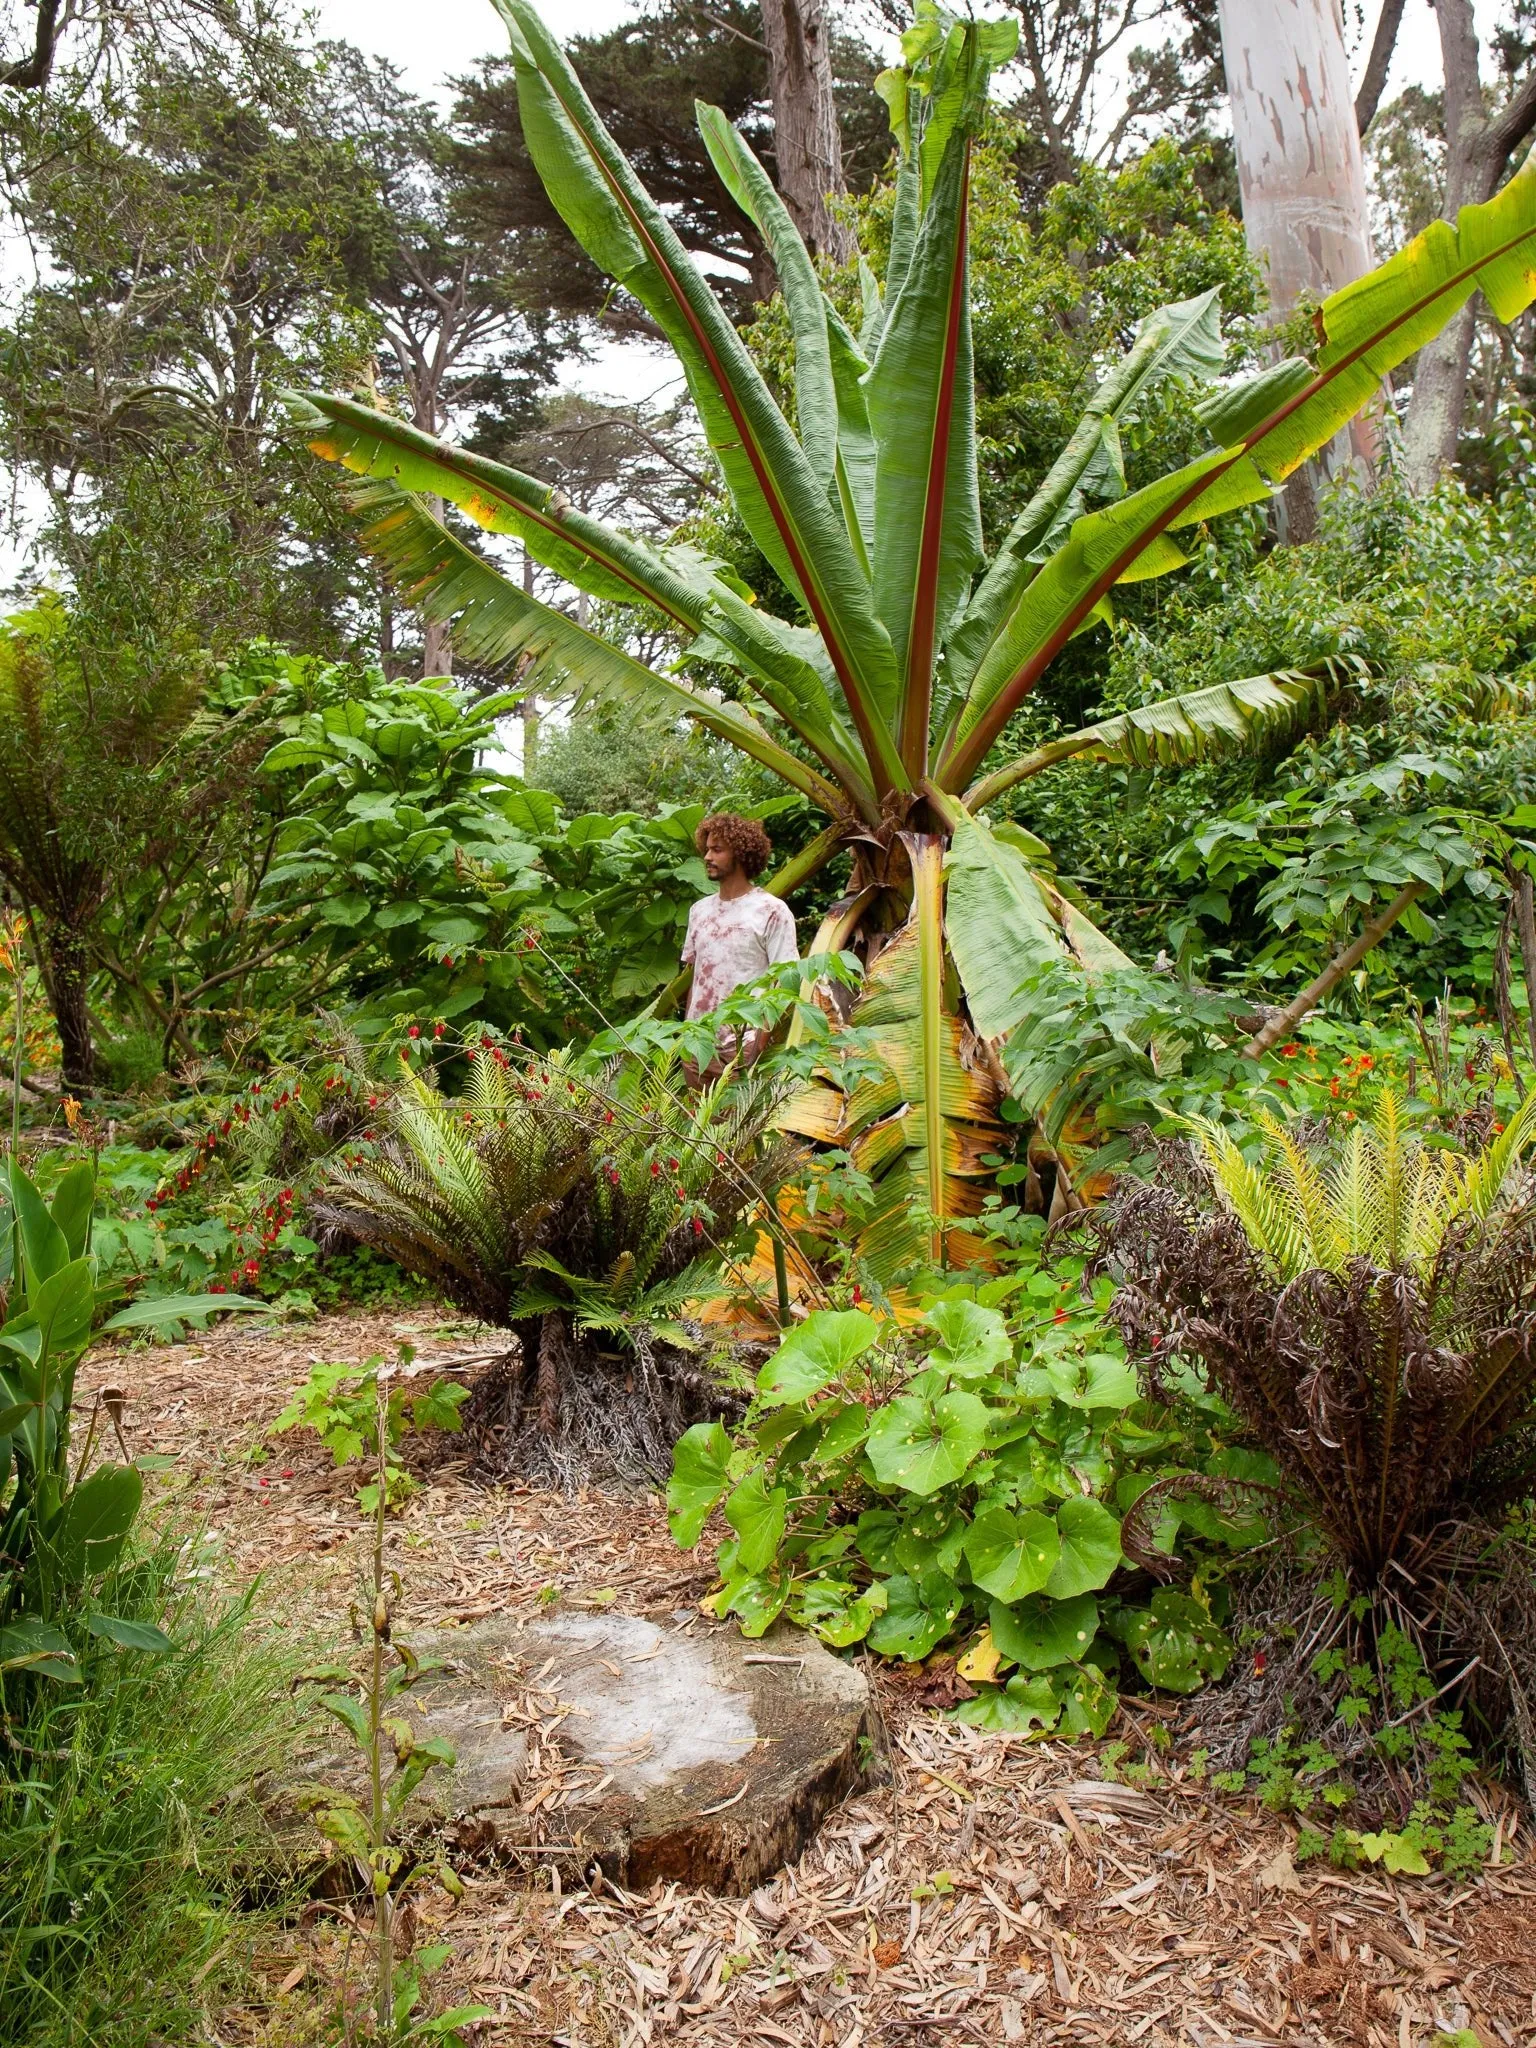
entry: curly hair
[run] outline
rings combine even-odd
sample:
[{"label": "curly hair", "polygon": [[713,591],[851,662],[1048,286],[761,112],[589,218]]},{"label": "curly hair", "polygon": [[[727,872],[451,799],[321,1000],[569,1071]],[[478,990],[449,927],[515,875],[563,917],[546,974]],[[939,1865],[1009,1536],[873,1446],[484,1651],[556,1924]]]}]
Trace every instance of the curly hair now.
[{"label": "curly hair", "polygon": [[716,813],[705,817],[697,827],[694,836],[696,849],[703,854],[710,837],[723,841],[749,879],[754,879],[768,864],[772,856],[772,844],[761,822],[732,813]]}]

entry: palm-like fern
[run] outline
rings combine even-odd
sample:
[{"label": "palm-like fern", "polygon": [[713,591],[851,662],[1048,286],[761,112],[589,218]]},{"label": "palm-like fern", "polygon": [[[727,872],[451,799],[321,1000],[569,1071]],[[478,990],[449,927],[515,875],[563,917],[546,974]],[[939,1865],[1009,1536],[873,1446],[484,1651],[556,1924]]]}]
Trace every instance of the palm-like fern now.
[{"label": "palm-like fern", "polygon": [[1322,1159],[1316,1156],[1272,1113],[1260,1112],[1266,1147],[1262,1161],[1250,1161],[1226,1129],[1205,1117],[1187,1119],[1216,1183],[1252,1244],[1277,1279],[1290,1282],[1311,1269],[1339,1273],[1357,1258],[1427,1279],[1453,1229],[1487,1220],[1506,1191],[1522,1155],[1536,1133],[1536,1090],[1531,1094],[1487,1150],[1473,1159],[1427,1145],[1404,1130],[1399,1099],[1392,1090],[1384,1089],[1369,1120],[1356,1123],[1344,1144]]},{"label": "palm-like fern", "polygon": [[1277,1120],[1266,1125],[1266,1159],[1251,1165],[1220,1127],[1200,1122],[1195,1158],[1206,1170],[1195,1182],[1171,1155],[1157,1184],[1128,1184],[1103,1216],[1087,1220],[1120,1283],[1114,1313],[1155,1379],[1177,1355],[1199,1360],[1213,1384],[1270,1452],[1338,1554],[1366,1581],[1375,1581],[1409,1541],[1454,1514],[1491,1516],[1536,1483],[1536,1201],[1519,1163],[1536,1130],[1536,1094],[1483,1153],[1471,1159],[1430,1147],[1404,1129],[1399,1102],[1385,1093],[1369,1123],[1316,1150]]},{"label": "palm-like fern", "polygon": [[[689,1094],[669,1060],[653,1058],[595,1071],[561,1052],[517,1065],[498,1050],[476,1048],[463,1096],[448,1097],[416,1075],[391,1098],[379,1151],[336,1168],[313,1205],[319,1221],[390,1256],[482,1322],[517,1332],[522,1349],[509,1371],[519,1419],[527,1370],[536,1364],[538,1416],[544,1436],[553,1438],[573,1397],[581,1408],[584,1382],[600,1374],[591,1332],[623,1335],[652,1373],[657,1335],[674,1336],[685,1303],[710,1290],[720,1250],[774,1182],[781,1155],[756,1150],[774,1103],[766,1090],[740,1086]],[[676,1416],[630,1418],[664,1464]],[[678,1358],[672,1378],[696,1382]]]}]

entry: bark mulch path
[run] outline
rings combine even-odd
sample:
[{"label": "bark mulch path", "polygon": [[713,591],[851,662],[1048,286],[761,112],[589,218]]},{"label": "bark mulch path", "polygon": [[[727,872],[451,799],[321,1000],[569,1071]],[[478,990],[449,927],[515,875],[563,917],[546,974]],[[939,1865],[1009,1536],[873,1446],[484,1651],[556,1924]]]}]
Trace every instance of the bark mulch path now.
[{"label": "bark mulch path", "polygon": [[[1418,2048],[1464,2028],[1485,2048],[1536,2041],[1536,1860],[1529,1817],[1491,1793],[1496,1854],[1475,1881],[1399,1880],[1291,1864],[1292,1830],[1251,1802],[1212,1795],[1188,1762],[1199,1735],[1186,1708],[1121,1715],[1117,1782],[1105,1779],[1105,1748],[982,1734],[944,1720],[924,1704],[922,1675],[876,1678],[891,1742],[892,1779],[841,1807],[801,1862],[748,1899],[560,1888],[547,1871],[471,1870],[464,1899],[422,1898],[419,1934],[453,1944],[438,1994],[484,2001],[498,2016],[473,2035],[478,2043],[552,2042],[556,2048],[628,2048],[675,2039],[708,2048],[743,2042],[858,2048],[866,2044],[1029,2043]],[[273,1622],[340,1643],[363,1549],[352,1483],[306,1431],[270,1439],[270,1424],[314,1360],[365,1359],[410,1339],[425,1360],[484,1353],[486,1339],[417,1311],[340,1317],[270,1331],[229,1326],[183,1346],[95,1355],[81,1380],[125,1387],[130,1448],[172,1453],[167,1491],[219,1536],[232,1578],[267,1572]],[[404,1582],[400,1631],[503,1609],[533,1614],[556,1600],[660,1616],[698,1601],[711,1574],[671,1545],[658,1497],[471,1486],[448,1438],[413,1456],[424,1485],[391,1530],[391,1561]],[[270,1996],[219,2018],[219,2038],[274,2048],[316,2039],[349,1931],[313,1908],[259,1964]],[[529,1719],[545,1716],[527,1800],[553,1839],[563,1792],[556,1703],[530,1695]]]}]

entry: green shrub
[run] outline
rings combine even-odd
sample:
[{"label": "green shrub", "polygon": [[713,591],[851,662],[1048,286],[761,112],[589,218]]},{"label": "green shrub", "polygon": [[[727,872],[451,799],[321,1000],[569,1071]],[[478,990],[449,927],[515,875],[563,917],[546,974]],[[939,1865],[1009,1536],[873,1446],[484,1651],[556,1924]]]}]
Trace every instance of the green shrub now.
[{"label": "green shrub", "polygon": [[40,1677],[6,1680],[0,1742],[0,2040],[37,2048],[149,2048],[149,2044],[210,2039],[209,2014],[232,1983],[258,1923],[240,1911],[241,1885],[263,1862],[264,1827],[248,1788],[291,1745],[293,1718],[286,1684],[294,1662],[256,1637],[248,1598],[216,1611],[184,1567],[183,1546],[169,1538],[116,1574],[105,1592],[117,1614],[166,1630],[172,1647],[158,1656],[123,1650],[65,1622],[79,1664],[80,1684],[65,1687]]},{"label": "green shrub", "polygon": [[[862,1640],[878,1653],[916,1662],[944,1644],[972,1639],[959,1671],[980,1688],[958,1713],[984,1727],[1102,1733],[1114,1710],[1122,1667],[1161,1689],[1188,1693],[1225,1670],[1231,1649],[1219,1622],[1219,1587],[1202,1579],[1140,1597],[1120,1570],[1127,1551],[1169,1553],[1181,1521],[1200,1538],[1241,1549],[1263,1532],[1251,1509],[1217,1512],[1211,1482],[1269,1485],[1273,1465],[1222,1441],[1226,1414],[1192,1383],[1176,1408],[1147,1400],[1106,1317],[1108,1282],[1083,1297],[1080,1260],[1041,1261],[1038,1231],[1020,1249],[1017,1271],[928,1300],[922,1331],[905,1331],[860,1309],[816,1312],[787,1337],[759,1375],[755,1399],[734,1442],[720,1423],[693,1427],[678,1444],[667,1503],[676,1540],[691,1548],[718,1503],[733,1533],[719,1547],[718,1614],[735,1613],[747,1635],[761,1635],[781,1613],[840,1648]],[[1131,1527],[1130,1512],[1153,1485],[1159,1490]]]}]

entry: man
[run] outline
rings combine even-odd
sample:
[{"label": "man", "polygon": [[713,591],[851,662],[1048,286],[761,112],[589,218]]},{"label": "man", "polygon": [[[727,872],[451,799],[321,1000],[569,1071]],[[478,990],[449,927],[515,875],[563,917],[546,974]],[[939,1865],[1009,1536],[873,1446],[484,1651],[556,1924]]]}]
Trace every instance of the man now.
[{"label": "man", "polygon": [[[717,894],[696,901],[690,912],[682,960],[695,969],[686,1014],[690,1020],[709,1014],[734,991],[775,964],[799,958],[794,921],[785,903],[755,885],[755,878],[771,860],[771,843],[760,822],[721,812],[704,818],[695,832],[695,842]],[[700,1078],[714,1078],[731,1060],[748,1067],[760,1056],[768,1036],[764,1030],[749,1030],[740,1034],[725,1026],[717,1039],[718,1053]]]}]

